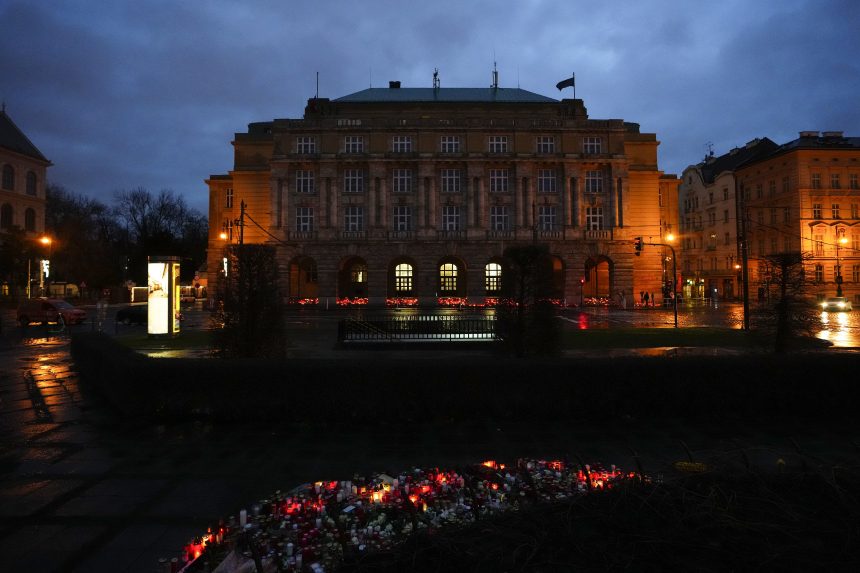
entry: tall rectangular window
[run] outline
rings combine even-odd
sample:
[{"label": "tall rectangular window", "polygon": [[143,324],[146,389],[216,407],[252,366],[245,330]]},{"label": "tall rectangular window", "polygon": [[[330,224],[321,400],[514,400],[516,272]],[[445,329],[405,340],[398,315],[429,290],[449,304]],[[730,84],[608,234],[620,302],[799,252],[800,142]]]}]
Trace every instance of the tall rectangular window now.
[{"label": "tall rectangular window", "polygon": [[554,230],[556,226],[556,210],[555,206],[547,205],[540,205],[538,211],[538,225],[541,230],[548,231]]},{"label": "tall rectangular window", "polygon": [[296,231],[313,231],[314,225],[314,211],[312,207],[297,207],[296,212]]},{"label": "tall rectangular window", "polygon": [[774,180],[769,180],[768,185],[768,196],[773,198],[776,194],[776,181]]},{"label": "tall rectangular window", "polygon": [[296,154],[316,154],[316,138],[313,136],[297,136],[296,141]]},{"label": "tall rectangular window", "polygon": [[459,153],[461,149],[460,140],[460,136],[441,136],[440,143],[440,151],[443,153]]},{"label": "tall rectangular window", "polygon": [[860,265],[856,264],[852,266],[852,282],[856,283],[860,283]]},{"label": "tall rectangular window", "polygon": [[551,136],[538,136],[536,139],[536,150],[538,154],[550,154],[555,153],[555,138]]},{"label": "tall rectangular window", "polygon": [[790,182],[788,177],[783,177],[782,180],[782,192],[787,194],[790,190]]},{"label": "tall rectangular window", "polygon": [[790,223],[791,219],[791,211],[790,207],[784,207],[783,210],[783,222],[786,224]]},{"label": "tall rectangular window", "polygon": [[814,255],[819,257],[824,255],[824,239],[823,235],[817,234],[813,238],[813,243]]},{"label": "tall rectangular window", "polygon": [[348,193],[360,193],[364,191],[364,174],[363,170],[357,169],[348,169],[344,171],[344,187],[343,192]]},{"label": "tall rectangular window", "polygon": [[555,170],[549,169],[542,169],[538,171],[538,192],[547,193],[555,193],[557,190],[556,183],[557,179]]},{"label": "tall rectangular window", "polygon": [[858,174],[854,173],[850,174],[849,175],[849,188],[852,189],[860,189],[860,181],[858,181]]},{"label": "tall rectangular window", "polygon": [[723,221],[724,223],[728,223],[729,221],[729,210],[724,210],[724,214]]},{"label": "tall rectangular window", "polygon": [[841,185],[840,174],[836,173],[832,173],[834,174],[831,174],[831,188],[834,189],[840,189]]},{"label": "tall rectangular window", "polygon": [[225,208],[233,208],[233,201],[234,195],[233,188],[225,188]]},{"label": "tall rectangular window", "polygon": [[461,190],[461,169],[441,169],[441,192],[446,193],[459,193]]},{"label": "tall rectangular window", "polygon": [[344,214],[345,218],[344,231],[362,231],[364,228],[364,206],[350,205],[345,208]]},{"label": "tall rectangular window", "polygon": [[818,203],[814,203],[816,204],[813,204],[812,214],[812,218],[815,219],[821,219],[822,217],[822,204]]},{"label": "tall rectangular window", "polygon": [[854,219],[860,219],[860,204],[854,203],[852,203],[850,209],[851,207],[851,218]]},{"label": "tall rectangular window", "polygon": [[455,231],[460,229],[460,207],[455,205],[443,205],[442,220],[442,229],[445,231]]},{"label": "tall rectangular window", "polygon": [[491,153],[508,153],[508,136],[489,136],[488,145],[488,151]]},{"label": "tall rectangular window", "polygon": [[584,137],[583,142],[583,154],[598,154],[602,153],[602,139],[599,137]]},{"label": "tall rectangular window", "polygon": [[811,176],[811,188],[816,189],[820,189],[821,187],[821,177],[819,173],[812,173]]},{"label": "tall rectangular window", "polygon": [[589,230],[599,230],[603,229],[603,218],[602,207],[586,207],[586,228]]},{"label": "tall rectangular window", "polygon": [[816,283],[820,283],[824,281],[823,274],[823,265],[817,263],[814,267],[814,280]]},{"label": "tall rectangular window", "polygon": [[756,199],[762,199],[763,197],[763,187],[761,183],[757,183],[759,184],[756,184]]},{"label": "tall rectangular window", "polygon": [[731,242],[731,238],[730,233],[726,232],[724,235],[724,245],[729,245]]},{"label": "tall rectangular window", "polygon": [[490,177],[490,192],[508,192],[509,173],[508,169],[491,169],[489,173]]},{"label": "tall rectangular window", "polygon": [[490,224],[492,230],[501,231],[509,230],[509,222],[508,207],[503,205],[492,205],[490,213]]},{"label": "tall rectangular window", "polygon": [[411,169],[394,169],[392,173],[393,175],[393,192],[398,193],[407,193],[412,191],[412,185],[413,177]]},{"label": "tall rectangular window", "polygon": [[296,173],[296,191],[299,193],[315,193],[315,175],[313,171],[309,170],[298,170]]},{"label": "tall rectangular window", "polygon": [[601,171],[597,170],[586,171],[585,184],[585,192],[590,193],[598,193],[602,192],[602,184],[603,180]]},{"label": "tall rectangular window", "polygon": [[770,224],[772,225],[776,224],[777,220],[777,209],[775,208],[771,208],[770,211]]},{"label": "tall rectangular window", "polygon": [[396,153],[407,153],[412,151],[412,136],[399,135],[401,136],[394,136],[392,139],[392,151]]},{"label": "tall rectangular window", "polygon": [[363,153],[364,149],[364,137],[356,135],[348,135],[344,137],[344,153]]},{"label": "tall rectangular window", "polygon": [[831,218],[834,219],[839,219],[840,217],[840,205],[838,204],[832,204],[831,207]]},{"label": "tall rectangular window", "polygon": [[398,231],[408,231],[412,230],[412,210],[410,206],[401,206],[399,205],[394,207],[394,228]]}]

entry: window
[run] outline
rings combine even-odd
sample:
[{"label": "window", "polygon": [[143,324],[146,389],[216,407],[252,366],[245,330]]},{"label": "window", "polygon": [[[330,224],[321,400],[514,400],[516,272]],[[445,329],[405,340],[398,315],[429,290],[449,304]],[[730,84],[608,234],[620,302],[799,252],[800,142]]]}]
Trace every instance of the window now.
[{"label": "window", "polygon": [[314,212],[312,207],[297,207],[296,212],[296,230],[306,232],[314,230]]},{"label": "window", "polygon": [[840,174],[834,173],[832,174],[831,175],[831,185],[830,185],[832,189],[840,189],[841,187]]},{"label": "window", "polygon": [[852,282],[856,283],[860,282],[860,265],[856,264],[852,266]]},{"label": "window", "polygon": [[508,192],[509,173],[508,169],[490,169],[490,192]]},{"label": "window", "polygon": [[852,203],[850,207],[851,209],[851,217],[852,219],[856,219],[860,218],[860,206],[856,203]]},{"label": "window", "polygon": [[790,236],[786,236],[783,240],[784,241],[783,250],[784,253],[788,253],[792,252],[792,239]]},{"label": "window", "polygon": [[337,126],[342,127],[351,127],[360,126],[362,122],[360,119],[348,119],[345,118],[337,120]]},{"label": "window", "polygon": [[729,193],[728,188],[723,188],[723,200],[728,200],[729,196]]},{"label": "window", "polygon": [[395,266],[395,291],[400,294],[410,293],[413,288],[413,269],[412,265],[405,263],[401,263]]},{"label": "window", "polygon": [[759,226],[763,226],[764,224],[764,211],[760,209],[758,210],[757,211],[757,222]]},{"label": "window", "polygon": [[789,224],[791,219],[791,211],[790,207],[784,207],[783,210],[783,221],[785,224]]},{"label": "window", "polygon": [[7,164],[3,167],[2,176],[2,188],[8,190],[14,190],[15,184],[15,175],[13,166]]},{"label": "window", "polygon": [[298,170],[296,173],[296,191],[299,193],[315,193],[315,175],[313,171],[309,170]]},{"label": "window", "polygon": [[363,170],[357,169],[348,169],[344,171],[344,187],[343,191],[346,193],[360,193],[364,191],[364,174]]},{"label": "window", "polygon": [[756,185],[756,199],[762,199],[763,197],[763,187],[761,183],[760,183]]},{"label": "window", "polygon": [[364,210],[363,206],[352,205],[345,207],[345,231],[362,231],[364,228]]},{"label": "window", "polygon": [[724,245],[729,245],[731,244],[731,240],[730,233],[726,232],[724,235]]},{"label": "window", "polygon": [[398,193],[407,193],[412,191],[412,185],[413,177],[411,169],[393,169],[393,192]]},{"label": "window", "polygon": [[840,217],[840,208],[839,204],[832,204],[831,207],[831,218],[834,219],[839,219]]},{"label": "window", "polygon": [[394,136],[392,139],[392,151],[396,153],[407,153],[412,151],[412,140],[411,136]]},{"label": "window", "polygon": [[31,208],[27,208],[25,211],[24,224],[26,232],[27,231],[35,232],[36,228],[36,214],[35,210]]},{"label": "window", "polygon": [[542,169],[538,171],[538,192],[547,193],[555,193],[557,190],[556,183],[557,179],[555,170],[549,169]]},{"label": "window", "polygon": [[459,136],[442,136],[440,142],[440,151],[443,153],[459,153],[461,149]]},{"label": "window", "polygon": [[724,214],[723,221],[724,223],[728,223],[729,221],[729,212],[728,210],[724,210]]},{"label": "window", "polygon": [[790,190],[790,185],[789,178],[787,177],[783,177],[782,182],[782,192],[787,194]]},{"label": "window", "polygon": [[508,136],[489,136],[489,142],[488,149],[490,153],[508,153]]},{"label": "window", "polygon": [[457,290],[457,282],[458,268],[456,264],[450,263],[444,263],[439,267],[440,291],[447,293],[454,292]]},{"label": "window", "polygon": [[234,193],[232,188],[225,188],[225,208],[233,208],[233,203]]},{"label": "window", "polygon": [[589,230],[601,230],[603,227],[603,220],[602,207],[586,207],[586,228]]},{"label": "window", "polygon": [[819,257],[824,255],[824,239],[823,235],[817,234],[813,238],[813,243],[814,255]]},{"label": "window", "polygon": [[600,137],[585,137],[583,140],[583,154],[598,154],[602,153],[602,141]]},{"label": "window", "polygon": [[814,280],[817,284],[823,282],[823,265],[817,263],[814,267]]},{"label": "window", "polygon": [[367,282],[367,265],[363,263],[357,262],[350,267],[350,282],[354,284],[363,284]]},{"label": "window", "polygon": [[813,205],[812,214],[812,218],[815,219],[821,219],[822,217],[822,204],[816,203],[814,204]]},{"label": "window", "polygon": [[548,154],[555,153],[555,138],[551,136],[538,136],[536,139],[536,149],[537,153],[542,154]]},{"label": "window", "polygon": [[508,206],[495,205],[491,207],[490,216],[490,225],[492,230],[499,231],[504,231],[509,230],[509,221]]},{"label": "window", "polygon": [[442,229],[445,231],[456,231],[460,229],[460,207],[455,205],[445,205],[443,208],[442,218],[443,216],[442,225]]},{"label": "window", "polygon": [[816,189],[820,189],[821,187],[821,178],[819,173],[812,173],[811,176],[811,188]]},{"label": "window", "polygon": [[538,211],[538,226],[540,230],[547,231],[551,231],[555,229],[556,223],[556,210],[555,206],[547,205],[540,205]]},{"label": "window", "polygon": [[410,206],[395,206],[394,211],[394,228],[398,231],[408,231],[412,230],[412,211]]},{"label": "window", "polygon": [[316,154],[316,138],[312,136],[298,136],[296,139],[296,154]]},{"label": "window", "polygon": [[500,293],[501,289],[501,282],[502,268],[500,264],[496,263],[490,263],[485,266],[485,284],[486,292],[488,295]]},{"label": "window", "polygon": [[364,136],[349,135],[344,137],[344,153],[363,153],[364,149]]},{"label": "window", "polygon": [[852,173],[853,174],[849,174],[849,188],[852,189],[860,189],[860,183],[858,180],[858,174]]},{"label": "window", "polygon": [[441,180],[442,186],[441,191],[444,193],[459,193],[461,189],[461,173],[459,169],[443,169],[441,172]]},{"label": "window", "polygon": [[13,209],[10,204],[6,203],[0,207],[0,228],[5,229],[11,228],[13,220]]},{"label": "window", "polygon": [[777,216],[777,210],[776,208],[772,208],[768,211],[770,211],[770,224],[772,225],[776,224]]},{"label": "window", "polygon": [[770,254],[774,254],[778,252],[777,242],[777,238],[775,237],[771,237],[770,242]]},{"label": "window", "polygon": [[709,191],[708,196],[708,204],[713,204],[714,202],[714,195],[713,191]]},{"label": "window", "polygon": [[598,193],[602,192],[602,173],[598,170],[592,170],[590,171],[586,171],[585,184],[585,193]]},{"label": "window", "polygon": [[35,196],[37,195],[37,178],[35,172],[29,171],[26,177],[26,192],[28,195]]},{"label": "window", "polygon": [[715,226],[716,224],[716,215],[715,211],[709,211],[708,214],[708,220],[709,226]]},{"label": "window", "polygon": [[768,185],[768,196],[773,198],[776,194],[776,184],[775,180],[769,180]]}]

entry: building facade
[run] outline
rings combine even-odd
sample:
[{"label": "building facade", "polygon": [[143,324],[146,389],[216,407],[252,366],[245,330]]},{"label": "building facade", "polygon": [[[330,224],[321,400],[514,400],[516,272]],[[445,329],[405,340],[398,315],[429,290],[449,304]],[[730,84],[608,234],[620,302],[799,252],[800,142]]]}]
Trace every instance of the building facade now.
[{"label": "building facade", "polygon": [[736,148],[721,156],[710,154],[699,164],[689,166],[683,172],[679,189],[680,229],[677,240],[681,253],[681,280],[683,296],[688,299],[714,298],[719,300],[734,299],[742,297],[740,276],[741,262],[738,249],[737,204],[735,169],[746,162],[773,152],[779,146],[767,138],[750,140],[744,147]]},{"label": "building facade", "polygon": [[767,155],[756,158],[738,167],[736,174],[746,219],[748,242],[751,295],[766,298],[771,296],[771,270],[765,257],[772,254],[798,252],[807,256],[804,266],[807,280],[811,280],[813,293],[819,299],[842,294],[860,305],[860,137],[846,137],[839,131],[803,131],[798,138],[780,146]]},{"label": "building facade", "polygon": [[246,243],[268,243],[277,247],[282,293],[292,301],[330,303],[349,301],[381,305],[393,301],[432,306],[448,299],[479,304],[498,296],[504,269],[503,253],[508,246],[545,244],[553,257],[553,298],[567,304],[606,299],[632,304],[640,292],[660,293],[664,288],[665,261],[660,249],[646,247],[639,257],[634,255],[634,237],[657,243],[677,218],[672,211],[679,181],[657,169],[657,136],[639,131],[639,126],[619,119],[591,120],[581,99],[556,100],[516,88],[401,88],[398,81],[385,88],[371,88],[336,99],[310,98],[303,117],[250,124],[247,132],[235,134],[233,170],[207,179],[210,199],[209,271],[222,268],[226,245],[241,238]]},{"label": "building facade", "polygon": [[14,226],[24,230],[31,237],[45,232],[45,183],[47,169],[51,164],[16,125],[7,114],[4,106],[0,114],[0,231],[7,231]]}]

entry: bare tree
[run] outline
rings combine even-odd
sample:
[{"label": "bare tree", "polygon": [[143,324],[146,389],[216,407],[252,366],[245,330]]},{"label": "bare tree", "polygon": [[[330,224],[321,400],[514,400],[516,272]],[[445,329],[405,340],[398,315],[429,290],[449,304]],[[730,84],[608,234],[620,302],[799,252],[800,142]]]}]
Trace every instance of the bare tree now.
[{"label": "bare tree", "polygon": [[[758,318],[761,328],[774,330],[775,352],[784,352],[804,341],[808,341],[817,322],[817,316],[808,300],[808,289],[810,284],[804,271],[805,262],[811,258],[810,254],[798,252],[789,252],[766,255],[759,262],[759,276],[765,277],[764,288],[768,290],[764,309],[766,313]],[[771,303],[771,288],[777,290]]]}]

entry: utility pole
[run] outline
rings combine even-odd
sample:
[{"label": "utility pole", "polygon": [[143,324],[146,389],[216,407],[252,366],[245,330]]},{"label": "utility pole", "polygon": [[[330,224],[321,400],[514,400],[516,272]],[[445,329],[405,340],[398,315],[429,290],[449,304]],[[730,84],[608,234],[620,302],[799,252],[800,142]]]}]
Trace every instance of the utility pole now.
[{"label": "utility pole", "polygon": [[746,230],[746,221],[745,204],[743,198],[744,189],[735,178],[735,192],[736,214],[737,234],[738,248],[740,252],[741,260],[742,282],[743,310],[743,316],[744,330],[750,331],[749,285],[748,262],[748,252]]}]

